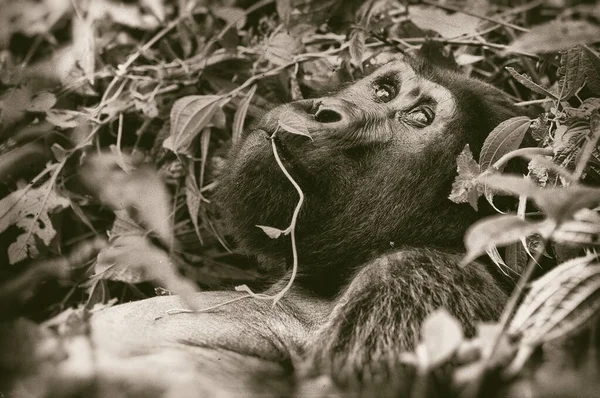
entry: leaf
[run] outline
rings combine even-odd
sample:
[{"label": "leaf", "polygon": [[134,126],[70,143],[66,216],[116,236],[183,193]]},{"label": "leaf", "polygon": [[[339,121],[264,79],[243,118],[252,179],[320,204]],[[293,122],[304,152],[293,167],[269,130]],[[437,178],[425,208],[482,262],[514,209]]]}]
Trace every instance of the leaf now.
[{"label": "leaf", "polygon": [[75,65],[81,69],[81,74],[92,84],[94,84],[95,58],[96,53],[95,46],[95,35],[93,26],[91,20],[84,20],[76,17],[72,19],[73,47],[73,53],[75,61]]},{"label": "leaf", "polygon": [[264,55],[268,61],[277,66],[282,66],[291,63],[296,55],[300,53],[303,47],[299,39],[295,38],[288,33],[280,31],[271,37],[267,42]]},{"label": "leaf", "polygon": [[115,210],[126,210],[132,219],[136,220],[155,234],[165,246],[171,247],[174,241],[171,223],[171,204],[170,195],[163,181],[156,171],[149,166],[145,165],[135,168],[131,157],[123,156],[124,160],[131,165],[132,171],[127,173],[119,165],[119,156],[106,152],[101,154],[89,155],[79,171],[81,181],[101,202]]},{"label": "leaf", "polygon": [[172,141],[172,148],[174,152],[192,156],[194,152],[192,148],[193,141],[202,130],[213,122],[213,118],[222,105],[220,96],[213,95],[188,96],[181,98],[175,102],[171,110],[170,118],[171,122],[171,130],[170,134]]},{"label": "leaf", "polygon": [[448,39],[464,35],[473,35],[477,33],[477,29],[481,21],[479,18],[461,13],[455,13],[451,15],[444,11],[436,8],[424,5],[412,5],[410,8],[410,13],[409,17],[411,21],[421,29],[432,30],[438,33],[443,37]]},{"label": "leaf", "polygon": [[27,258],[34,258],[39,253],[36,244],[35,237],[39,239],[44,245],[49,246],[57,231],[53,227],[49,213],[61,210],[69,206],[69,200],[57,194],[51,179],[36,188],[24,186],[0,200],[0,233],[4,232],[8,227],[13,225],[20,228],[26,232],[17,237],[17,241],[12,243],[8,249],[9,263],[14,264]]},{"label": "leaf", "polygon": [[95,273],[88,284],[101,279],[114,280],[132,284],[147,281],[154,281],[159,283],[165,288],[181,296],[190,309],[197,309],[193,299],[194,295],[198,290],[194,283],[180,275],[175,263],[166,253],[155,246],[145,236],[125,235],[116,238],[109,247],[101,251],[95,266]]},{"label": "leaf", "polygon": [[421,330],[422,335],[422,339],[426,349],[428,366],[430,368],[440,365],[449,360],[450,360],[464,339],[464,335],[460,323],[444,309],[438,309],[427,316],[423,322]]},{"label": "leaf", "polygon": [[286,27],[290,25],[292,10],[293,12],[292,0],[276,0],[276,9],[280,19]]},{"label": "leaf", "polygon": [[474,260],[495,246],[503,246],[520,241],[522,238],[538,232],[546,225],[542,222],[529,222],[516,215],[496,215],[481,220],[472,225],[465,233],[464,242],[467,253],[461,264],[466,265]]},{"label": "leaf", "polygon": [[477,212],[477,201],[483,192],[476,180],[481,173],[480,167],[474,159],[468,144],[467,144],[457,158],[457,170],[458,174],[452,186],[452,190],[449,199],[456,203],[461,203],[468,202]]},{"label": "leaf", "polygon": [[356,66],[362,69],[363,63],[363,59],[365,47],[365,35],[363,30],[359,29],[356,29],[351,33],[348,45],[351,62]]},{"label": "leaf", "polygon": [[583,46],[584,56],[584,67],[586,78],[586,83],[590,90],[595,94],[600,96],[600,57],[587,46]]},{"label": "leaf", "polygon": [[280,237],[283,233],[283,235],[287,235],[289,233],[288,230],[281,230],[277,228],[267,226],[257,225],[255,226],[259,228],[271,239],[276,239]]},{"label": "leaf", "polygon": [[244,124],[250,104],[258,86],[257,85],[253,85],[244,98],[241,100],[235,113],[232,125],[232,143],[234,144],[238,142],[241,137],[243,133],[244,128]]},{"label": "leaf", "polygon": [[567,100],[577,93],[585,83],[584,53],[581,46],[578,46],[567,50],[562,50],[561,55],[559,73],[561,76],[558,83],[558,90],[561,100]]},{"label": "leaf", "polygon": [[54,107],[57,101],[55,95],[49,92],[44,91],[36,94],[32,97],[28,107],[27,106],[27,111],[31,112],[42,113],[47,111]]},{"label": "leaf", "polygon": [[165,19],[165,7],[164,0],[140,0],[140,4],[152,14],[157,19],[162,23]]},{"label": "leaf", "polygon": [[291,111],[286,109],[282,113],[279,117],[278,124],[280,129],[282,129],[289,133],[293,134],[307,137],[312,139],[305,121],[300,117],[296,114]]},{"label": "leaf", "polygon": [[186,203],[195,232],[200,242],[204,242],[203,241],[200,231],[198,220],[201,201],[202,196],[195,175],[195,162],[190,159],[188,165],[188,170],[186,174]]},{"label": "leaf", "polygon": [[576,212],[584,208],[591,208],[600,203],[600,189],[573,184],[567,188],[548,188],[542,189],[538,187],[531,181],[517,176],[494,174],[479,178],[480,182],[493,189],[498,191],[516,196],[524,195],[534,200],[541,210],[545,212],[547,216],[559,223],[571,219]]},{"label": "leaf", "polygon": [[552,237],[554,241],[560,244],[572,246],[593,245],[600,245],[600,223],[596,222],[590,222],[578,220],[568,221],[561,223],[560,227],[554,233]]},{"label": "leaf", "polygon": [[[519,116],[507,120],[499,124],[489,135],[486,139],[483,145],[480,156],[480,164],[482,172],[486,170],[504,155],[518,148],[532,121],[529,117]],[[498,169],[501,171],[505,168],[503,166]]]},{"label": "leaf", "polygon": [[513,52],[520,53],[533,53],[537,54],[547,52],[555,52],[573,47],[577,45],[596,42],[600,34],[600,27],[585,20],[557,20],[533,27],[530,31],[521,36],[506,48],[505,52],[509,53]]},{"label": "leaf", "polygon": [[547,89],[541,86],[536,83],[527,75],[518,73],[514,68],[510,67],[506,67],[507,71],[511,74],[512,77],[524,86],[533,91],[537,93],[556,100],[558,99],[557,95],[553,93]]},{"label": "leaf", "polygon": [[532,346],[558,338],[562,337],[578,329],[590,319],[600,308],[600,264],[592,263],[594,256],[588,256],[581,258],[575,259],[559,266],[552,273],[552,278],[544,276],[534,283],[522,306],[517,313],[519,323],[513,322],[510,329],[513,332],[520,332],[522,336],[521,342],[522,346]]},{"label": "leaf", "polygon": [[237,29],[243,29],[246,23],[246,13],[243,9],[235,7],[216,7],[212,9],[212,13],[229,24],[235,24]]},{"label": "leaf", "polygon": [[521,334],[532,320],[531,319],[532,315],[542,307],[548,299],[552,297],[561,286],[562,281],[566,280],[581,273],[584,268],[594,260],[594,256],[588,255],[588,256],[576,258],[559,265],[533,282],[532,281],[530,290],[517,310],[508,329],[510,335],[516,335]]},{"label": "leaf", "polygon": [[72,111],[52,109],[46,112],[46,121],[62,129],[69,129],[73,128],[78,127],[80,122],[77,113]]}]

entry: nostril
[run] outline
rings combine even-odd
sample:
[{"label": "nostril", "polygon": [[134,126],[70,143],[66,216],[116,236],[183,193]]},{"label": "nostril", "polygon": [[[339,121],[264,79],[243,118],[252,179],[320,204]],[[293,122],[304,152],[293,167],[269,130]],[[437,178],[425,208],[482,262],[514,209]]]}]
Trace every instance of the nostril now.
[{"label": "nostril", "polygon": [[315,116],[315,120],[320,123],[333,123],[338,122],[342,120],[342,115],[336,111],[331,109],[320,109],[316,112]]}]

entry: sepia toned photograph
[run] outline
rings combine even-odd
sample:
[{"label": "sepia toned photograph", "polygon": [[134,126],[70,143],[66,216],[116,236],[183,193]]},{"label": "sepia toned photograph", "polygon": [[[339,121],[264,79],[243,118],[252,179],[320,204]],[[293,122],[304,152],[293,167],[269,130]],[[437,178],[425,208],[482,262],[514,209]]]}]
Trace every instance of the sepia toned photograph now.
[{"label": "sepia toned photograph", "polygon": [[0,398],[600,398],[600,109],[600,2],[581,0],[0,0]]}]

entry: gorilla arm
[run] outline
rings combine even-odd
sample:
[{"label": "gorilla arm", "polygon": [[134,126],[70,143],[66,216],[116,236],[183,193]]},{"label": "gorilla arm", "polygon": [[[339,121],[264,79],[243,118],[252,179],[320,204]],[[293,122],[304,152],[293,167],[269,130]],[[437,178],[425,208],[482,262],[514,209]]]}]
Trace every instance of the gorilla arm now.
[{"label": "gorilla arm", "polygon": [[472,335],[477,322],[497,319],[506,299],[506,295],[482,264],[472,264],[467,268],[460,268],[461,255],[430,249],[420,248],[403,250],[375,259],[359,271],[337,301],[332,313],[312,341],[303,370],[305,377],[326,375],[338,386],[347,391],[354,391],[358,388],[369,388],[376,384],[392,389],[396,394],[408,387],[402,382],[406,379],[408,370],[401,366],[399,359],[402,352],[412,350],[420,338],[420,325],[427,315],[443,306],[464,325],[466,335]]},{"label": "gorilla arm", "polygon": [[[165,296],[117,306],[94,313],[90,325],[93,354],[92,372],[86,380],[80,380],[86,394],[89,387],[100,397],[168,397],[290,396],[294,383],[292,363],[301,355],[309,335],[323,320],[331,307],[326,303],[293,290],[272,309],[270,302],[248,298],[205,313],[180,313],[169,315],[167,311],[184,307],[178,296]],[[198,308],[207,308],[241,296],[238,292],[202,292],[196,296]],[[81,356],[81,351],[74,348],[69,351],[72,356]],[[71,358],[74,364],[78,363],[76,358]],[[72,374],[68,381],[73,383]]]}]

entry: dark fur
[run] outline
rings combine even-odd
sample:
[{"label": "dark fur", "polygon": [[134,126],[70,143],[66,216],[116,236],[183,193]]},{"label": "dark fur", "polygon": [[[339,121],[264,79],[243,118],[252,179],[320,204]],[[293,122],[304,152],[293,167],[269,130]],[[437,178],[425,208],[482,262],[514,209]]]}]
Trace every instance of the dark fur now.
[{"label": "dark fur", "polygon": [[322,128],[314,122],[315,101],[302,101],[279,107],[267,114],[257,129],[234,148],[221,183],[219,198],[230,233],[235,237],[243,254],[254,256],[277,274],[291,265],[289,236],[272,240],[257,228],[256,224],[287,228],[298,196],[275,163],[267,135],[274,133],[280,113],[286,109],[307,120],[314,140],[278,132],[278,147],[286,165],[305,193],[306,201],[299,218],[297,230],[300,270],[296,285],[319,297],[334,300],[334,310],[309,347],[305,375],[327,374],[340,385],[386,377],[398,367],[400,352],[412,348],[419,337],[420,324],[429,312],[443,306],[459,319],[470,333],[477,321],[496,319],[503,305],[506,296],[484,267],[473,265],[466,269],[458,268],[464,231],[479,215],[467,205],[457,205],[447,199],[456,173],[456,157],[468,142],[476,158],[487,135],[499,122],[523,112],[508,102],[503,93],[489,85],[431,65],[419,59],[406,59],[417,75],[445,87],[454,95],[458,107],[452,120],[435,140],[416,153],[395,134],[418,134],[417,130],[388,131],[387,118],[371,100],[352,91],[362,82],[330,97],[348,124],[338,129],[323,123]]}]

